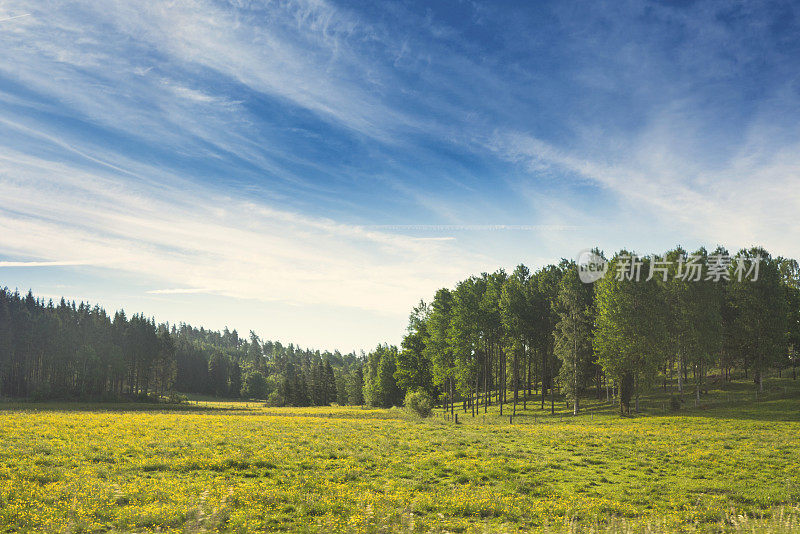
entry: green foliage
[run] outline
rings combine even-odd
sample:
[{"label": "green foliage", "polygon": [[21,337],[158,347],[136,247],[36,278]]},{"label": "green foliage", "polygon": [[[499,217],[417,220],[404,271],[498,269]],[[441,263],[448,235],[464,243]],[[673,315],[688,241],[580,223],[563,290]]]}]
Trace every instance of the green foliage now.
[{"label": "green foliage", "polygon": [[677,371],[681,393],[689,373],[693,378],[698,402],[710,369],[717,366],[729,380],[731,367],[755,371],[757,379],[766,368],[791,369],[795,376],[800,350],[800,269],[795,262],[781,258],[773,262],[761,248],[739,253],[748,261],[759,255],[767,259],[759,282],[733,281],[733,266],[727,275],[717,264],[729,254],[721,247],[709,254],[702,248],[689,255],[680,246],[662,255],[637,258],[638,276],[630,268],[623,271],[624,261],[633,256],[623,249],[610,260],[607,274],[593,285],[581,283],[574,263],[563,259],[558,265],[548,265],[532,273],[522,264],[508,277],[503,271],[466,278],[452,289],[440,288],[429,305],[422,302],[410,314],[408,331],[396,360],[395,378],[401,389],[429,389],[429,380],[450,412],[458,401],[474,413],[499,399],[502,408],[509,390],[514,392],[515,407],[521,390],[524,404],[534,389],[542,391],[542,409],[548,392],[553,412],[556,389],[565,394],[577,412],[579,399],[592,387],[599,398],[605,383],[618,392],[624,378],[632,380],[629,393],[639,409],[639,398],[658,381],[664,382]]},{"label": "green foliage", "polygon": [[[172,391],[237,398],[246,387],[243,378],[257,371],[268,379],[267,394],[280,387],[289,386],[279,394],[283,401],[308,403],[308,398],[318,393],[322,403],[335,401],[338,395],[332,378],[336,370],[349,375],[364,362],[354,353],[343,355],[337,351],[324,353],[269,341],[262,342],[252,331],[248,340],[240,338],[236,330],[211,331],[181,323],[177,325],[159,324],[139,313],[129,317],[122,310],[109,317],[102,308],[82,303],[78,305],[61,300],[57,305],[34,297],[32,293],[23,295],[0,288],[0,397],[30,397],[38,400],[57,399],[91,399],[98,400],[160,398]],[[320,364],[325,379],[320,381],[321,392],[308,391],[313,368]],[[298,370],[290,384],[285,379],[289,362]]]},{"label": "green foliage", "polygon": [[379,346],[367,356],[367,373],[365,377],[364,396],[366,403],[372,406],[388,408],[394,406],[398,406],[402,403],[403,395],[394,377],[396,370],[397,347],[384,344]]},{"label": "green foliage", "polygon": [[242,393],[244,397],[257,400],[265,399],[268,393],[267,386],[267,381],[263,374],[259,371],[252,371],[246,375],[243,392]]},{"label": "green foliage", "polygon": [[276,400],[283,400],[283,405],[304,407],[312,405],[312,400],[309,395],[309,389],[307,380],[303,370],[291,362],[287,362],[285,368],[282,386]]},{"label": "green foliage", "polygon": [[361,406],[365,404],[364,391],[365,384],[364,383],[363,366],[358,366],[353,372],[349,382],[347,386],[348,390],[348,404],[355,406]]},{"label": "green foliage", "polygon": [[231,397],[236,398],[240,396],[242,388],[242,372],[241,367],[238,362],[234,362],[230,367],[229,388],[229,393]]},{"label": "green foliage", "polygon": [[216,352],[209,363],[209,389],[212,394],[218,396],[227,396],[229,389],[228,383],[229,377],[229,361],[220,352]]},{"label": "green foliage", "polygon": [[[341,404],[399,406],[406,391],[419,390],[441,401],[451,413],[460,402],[473,416],[499,402],[501,411],[509,393],[526,408],[534,391],[541,391],[542,409],[549,393],[554,413],[556,392],[565,394],[577,412],[579,398],[601,393],[606,383],[616,390],[629,372],[633,380],[633,398],[638,400],[656,381],[665,382],[677,369],[680,391],[691,373],[698,403],[710,380],[709,371],[717,367],[728,381],[733,369],[752,374],[760,388],[765,371],[791,369],[794,377],[800,351],[800,269],[795,261],[771,257],[759,247],[739,252],[722,280],[710,281],[704,276],[691,281],[676,276],[686,266],[686,252],[679,247],[665,254],[673,263],[664,279],[647,273],[659,258],[642,258],[639,282],[617,276],[623,250],[611,260],[607,275],[592,286],[578,281],[575,265],[567,260],[532,271],[520,264],[510,276],[503,271],[469,277],[451,289],[439,288],[429,305],[422,302],[413,309],[400,349],[382,345],[368,355],[316,351],[259,339],[255,332],[242,339],[235,330],[211,331],[184,325],[159,324],[139,313],[129,317],[120,311],[111,318],[100,307],[64,302],[57,305],[0,289],[0,396],[47,398],[162,398],[171,391],[233,397],[253,391],[274,405],[295,406]],[[735,267],[741,259],[747,268],[762,258],[758,281],[738,280]],[[707,276],[714,257],[728,253],[720,247],[710,255],[702,248],[691,255]],[[266,381],[266,387],[248,385],[247,380],[260,374]]]},{"label": "green foliage", "polygon": [[310,387],[310,400],[314,406],[326,406],[337,401],[337,393],[336,378],[330,360],[326,359],[324,362],[319,360],[312,366],[310,379],[308,383]]},{"label": "green foliage", "polygon": [[528,280],[528,271],[520,266],[503,284],[500,295],[500,315],[504,331],[504,342],[505,353],[511,360],[510,386],[514,393],[514,408],[516,409],[521,372],[520,367],[521,360],[525,358],[525,351],[528,334],[530,302],[529,296],[526,290],[526,284]]},{"label": "green foliage", "polygon": [[559,377],[567,398],[573,403],[573,412],[578,413],[578,396],[581,386],[585,381],[587,372],[591,369],[592,347],[591,333],[593,294],[591,286],[583,283],[579,279],[577,267],[573,265],[566,270],[559,284],[559,293],[554,305],[559,317],[554,333],[555,337],[554,352],[561,362]]},{"label": "green foliage", "polygon": [[423,354],[431,364],[434,384],[443,392],[452,404],[455,393],[455,384],[456,364],[449,341],[450,326],[452,318],[453,299],[452,294],[448,289],[442,288],[437,291],[429,309],[427,324],[427,331],[429,335]]},{"label": "green foliage", "polygon": [[187,404],[189,403],[189,399],[187,395],[175,392],[171,392],[167,400],[168,403],[178,405]]},{"label": "green foliage", "polygon": [[788,319],[790,315],[787,310],[787,294],[783,287],[784,283],[780,269],[780,264],[760,247],[738,252],[735,260],[742,260],[747,268],[760,257],[758,280],[754,282],[744,278],[740,281],[737,276],[732,276],[729,291],[734,316],[732,334],[735,340],[736,351],[745,368],[753,370],[755,380],[761,389],[763,374],[767,368],[781,361],[787,350]]},{"label": "green foliage", "polygon": [[427,392],[417,390],[415,391],[409,391],[406,395],[404,401],[404,406],[421,417],[428,417],[432,413],[433,407],[433,400]]},{"label": "green foliage", "polygon": [[454,374],[456,390],[463,397],[470,397],[477,388],[477,382],[481,353],[480,306],[481,296],[485,286],[485,280],[473,276],[457,284],[453,297],[453,305],[452,314],[448,336],[448,344],[454,356],[455,362],[455,370]]},{"label": "green foliage", "polygon": [[431,361],[425,356],[425,348],[428,341],[427,323],[428,317],[428,307],[424,302],[420,302],[418,306],[414,308],[410,317],[406,336],[402,340],[401,349],[397,354],[395,378],[398,385],[403,391],[418,390],[424,390],[430,395],[436,395],[436,389],[434,385]]},{"label": "green foliage", "polygon": [[[663,289],[656,278],[647,281],[643,275],[639,281],[618,275],[623,261],[630,254],[622,250],[609,264],[609,269],[605,276],[595,283],[597,312],[593,339],[594,351],[605,372],[619,384],[630,375],[632,382],[632,395],[638,396],[654,380],[667,348],[667,308],[665,304]],[[642,262],[641,271],[647,274],[651,261],[646,258]]]},{"label": "green foliage", "polygon": [[269,394],[266,402],[266,406],[273,407],[284,407],[287,405],[287,401],[284,395],[280,390],[277,389]]},{"label": "green foliage", "polygon": [[335,373],[336,395],[336,403],[340,406],[345,406],[349,404],[348,392],[347,388],[348,378],[345,374],[339,371]]}]

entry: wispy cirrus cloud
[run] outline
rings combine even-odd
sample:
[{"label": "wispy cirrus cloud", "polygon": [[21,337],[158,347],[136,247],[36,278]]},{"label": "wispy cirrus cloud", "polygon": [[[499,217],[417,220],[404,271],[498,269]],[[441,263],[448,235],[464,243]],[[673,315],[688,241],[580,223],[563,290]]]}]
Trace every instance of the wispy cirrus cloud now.
[{"label": "wispy cirrus cloud", "polygon": [[165,295],[188,294],[197,294],[208,293],[212,294],[217,292],[220,290],[217,288],[167,288],[163,289],[155,289],[146,291],[148,294]]},{"label": "wispy cirrus cloud", "polygon": [[0,22],[4,22],[22,18],[27,17],[31,15],[30,13],[25,13],[27,14],[23,14],[11,16],[0,18]]},{"label": "wispy cirrus cloud", "polygon": [[[532,205],[551,205],[551,210],[569,214],[579,206],[592,212],[590,224],[608,231],[595,234],[618,247],[633,240],[639,246],[650,247],[689,241],[709,246],[720,243],[734,248],[762,244],[779,254],[800,255],[800,231],[787,223],[800,208],[800,156],[800,132],[790,119],[800,112],[796,58],[789,52],[800,50],[798,38],[773,31],[782,23],[797,27],[797,10],[786,5],[758,6],[704,1],[683,7],[658,4],[596,5],[583,17],[564,4],[554,11],[566,37],[563,53],[572,59],[565,71],[574,83],[590,91],[577,100],[568,122],[571,135],[566,140],[532,128],[497,128],[478,141],[501,158],[527,169],[527,176],[513,179],[514,188],[533,200]],[[743,35],[758,36],[757,45],[749,46]],[[549,199],[541,197],[540,191],[549,191]],[[567,189],[552,184],[571,184]],[[587,216],[576,211],[571,217]]]},{"label": "wispy cirrus cloud", "polygon": [[798,40],[796,8],[710,1],[680,5],[633,2],[581,5],[547,1],[510,6],[473,2],[446,7],[412,2],[368,7],[323,0],[294,0],[268,3],[201,0],[90,3],[56,0],[46,4],[23,0],[0,11],[0,196],[0,253],[36,263],[90,261],[146,280],[151,295],[212,295],[314,306],[351,307],[400,315],[416,299],[469,274],[523,261],[546,262],[589,246],[656,248],[688,240],[737,246],[757,241],[780,253],[799,255],[797,231],[785,223],[798,211]]},{"label": "wispy cirrus cloud", "polygon": [[151,294],[212,293],[231,297],[302,304],[334,305],[366,309],[389,314],[403,313],[420,295],[435,290],[442,280],[455,281],[464,272],[483,266],[487,260],[475,255],[465,256],[447,240],[425,239],[385,232],[272,208],[243,198],[202,189],[182,189],[177,179],[169,185],[156,183],[152,178],[123,184],[118,173],[93,163],[89,169],[12,153],[0,157],[0,175],[14,177],[0,180],[0,193],[13,208],[0,211],[0,229],[4,253],[37,258],[36,265],[98,265],[174,286]]},{"label": "wispy cirrus cloud", "polygon": [[599,226],[620,223],[626,219],[651,228],[667,229],[675,241],[693,240],[707,245],[724,244],[733,247],[746,247],[759,244],[783,254],[799,255],[800,230],[786,223],[800,210],[800,192],[797,186],[800,181],[800,143],[765,147],[759,133],[753,133],[752,141],[740,147],[737,153],[721,166],[685,160],[680,152],[666,153],[654,150],[655,145],[663,150],[666,145],[663,141],[654,143],[650,137],[659,135],[653,131],[646,131],[622,151],[607,151],[603,162],[585,154],[564,152],[526,135],[510,134],[494,138],[490,146],[504,157],[540,171],[554,169],[557,173],[571,175],[573,180],[586,180],[611,193],[620,203],[619,211],[595,219],[592,224]]},{"label": "wispy cirrus cloud", "polygon": [[67,261],[54,260],[56,261],[0,261],[0,268],[5,267],[21,267],[25,268],[34,267],[53,267],[76,266],[80,266],[99,265],[95,262],[91,261],[71,260]]}]

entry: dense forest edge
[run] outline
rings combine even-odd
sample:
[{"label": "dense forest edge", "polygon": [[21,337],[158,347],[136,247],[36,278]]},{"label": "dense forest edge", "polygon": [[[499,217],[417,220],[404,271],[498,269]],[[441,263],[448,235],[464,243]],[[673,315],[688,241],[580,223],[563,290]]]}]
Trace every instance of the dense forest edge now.
[{"label": "dense forest edge", "polygon": [[663,254],[639,258],[623,249],[608,260],[606,273],[593,284],[581,281],[577,264],[567,259],[532,272],[522,264],[511,273],[500,270],[467,278],[452,288],[440,288],[429,303],[422,301],[412,311],[401,347],[383,344],[366,354],[311,350],[260,339],[252,330],[246,339],[233,330],[214,331],[185,324],[158,323],[142,314],[108,313],[99,306],[62,300],[58,303],[0,288],[0,399],[184,402],[187,394],[260,400],[271,406],[368,405],[382,407],[409,405],[424,416],[437,404],[453,417],[456,406],[474,415],[494,404],[514,417],[520,402],[554,410],[556,398],[565,399],[578,414],[582,397],[615,400],[624,415],[639,409],[639,398],[654,387],[671,388],[675,410],[692,397],[697,404],[711,382],[749,378],[758,392],[767,373],[796,375],[800,342],[800,270],[795,260],[772,256],[762,248],[743,249],[733,256],[720,246],[711,253],[702,248],[690,254],[678,247]]}]

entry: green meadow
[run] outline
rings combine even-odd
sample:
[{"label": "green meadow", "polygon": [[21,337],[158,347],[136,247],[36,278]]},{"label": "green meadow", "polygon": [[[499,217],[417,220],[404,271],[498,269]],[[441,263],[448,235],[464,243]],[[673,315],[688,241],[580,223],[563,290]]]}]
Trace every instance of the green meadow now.
[{"label": "green meadow", "polygon": [[800,529],[800,393],[795,382],[773,380],[756,402],[751,384],[733,383],[708,394],[697,408],[690,397],[681,411],[669,412],[666,394],[644,398],[640,415],[620,418],[617,407],[606,401],[587,401],[578,417],[558,398],[555,415],[532,399],[512,422],[495,407],[475,417],[461,411],[458,425],[445,419],[440,409],[430,418],[420,419],[401,409],[323,408],[267,408],[258,403],[197,401],[174,407],[127,404],[5,404],[0,411],[0,532],[99,532],[494,532],[549,531],[645,532],[794,531]]}]

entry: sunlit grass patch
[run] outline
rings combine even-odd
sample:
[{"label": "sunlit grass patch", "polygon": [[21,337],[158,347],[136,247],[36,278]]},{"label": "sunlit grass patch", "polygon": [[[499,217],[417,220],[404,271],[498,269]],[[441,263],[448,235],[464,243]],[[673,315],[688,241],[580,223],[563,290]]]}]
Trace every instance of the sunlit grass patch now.
[{"label": "sunlit grass patch", "polygon": [[440,414],[424,421],[400,411],[337,407],[275,409],[256,403],[201,403],[201,410],[128,410],[88,405],[60,411],[57,406],[6,406],[0,418],[0,530],[71,532],[133,531],[137,532],[274,531],[361,532],[391,531],[508,532],[534,530],[620,532],[692,530],[709,531],[791,531],[797,527],[797,506],[800,499],[800,424],[792,414],[798,400],[777,395],[742,411],[726,406],[630,418],[618,418],[613,407],[598,401],[586,403],[594,412],[573,418],[550,414],[531,403],[512,425],[494,409],[473,419],[463,412],[459,426],[444,421]]}]

